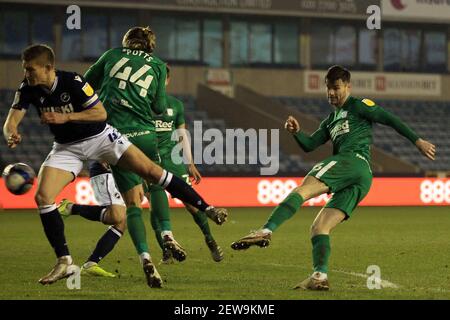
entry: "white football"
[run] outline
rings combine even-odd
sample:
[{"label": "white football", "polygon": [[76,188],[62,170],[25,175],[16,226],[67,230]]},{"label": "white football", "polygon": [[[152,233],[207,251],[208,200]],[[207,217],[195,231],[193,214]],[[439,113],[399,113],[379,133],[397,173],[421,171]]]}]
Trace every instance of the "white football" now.
[{"label": "white football", "polygon": [[17,163],[6,166],[2,174],[7,189],[12,193],[16,195],[21,195],[27,193],[32,187],[36,176],[34,171],[31,167],[24,163]]}]

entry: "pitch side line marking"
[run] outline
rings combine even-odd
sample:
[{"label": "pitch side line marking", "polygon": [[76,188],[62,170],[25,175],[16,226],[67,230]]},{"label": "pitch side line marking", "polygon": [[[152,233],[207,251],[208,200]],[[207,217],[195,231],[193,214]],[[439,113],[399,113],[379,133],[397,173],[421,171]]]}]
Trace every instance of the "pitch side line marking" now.
[{"label": "pitch side line marking", "polygon": [[[367,279],[369,276],[365,274],[353,272],[349,272],[341,270],[331,270],[329,271],[340,273],[358,277],[365,278]],[[381,286],[384,288],[391,288],[396,289],[400,288],[400,286],[396,284],[386,280],[381,279]],[[294,265],[288,265],[273,263],[269,263],[268,265],[283,267],[294,267],[298,268],[300,266]]]},{"label": "pitch side line marking", "polygon": [[[367,279],[369,276],[365,274],[353,272],[349,272],[341,270],[331,270],[331,271],[339,273],[341,273],[358,277],[365,278]],[[382,288],[389,288],[398,289],[399,287],[399,285],[383,279],[381,279],[381,283],[380,283]]]}]

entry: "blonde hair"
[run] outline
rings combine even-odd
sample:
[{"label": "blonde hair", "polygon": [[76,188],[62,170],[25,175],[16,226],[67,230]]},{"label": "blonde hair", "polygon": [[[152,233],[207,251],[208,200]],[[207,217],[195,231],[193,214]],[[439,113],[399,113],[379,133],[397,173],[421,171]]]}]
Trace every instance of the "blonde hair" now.
[{"label": "blonde hair", "polygon": [[148,27],[134,27],[128,30],[124,36],[122,42],[122,46],[127,48],[143,50],[152,53],[156,46],[156,36],[154,32]]}]

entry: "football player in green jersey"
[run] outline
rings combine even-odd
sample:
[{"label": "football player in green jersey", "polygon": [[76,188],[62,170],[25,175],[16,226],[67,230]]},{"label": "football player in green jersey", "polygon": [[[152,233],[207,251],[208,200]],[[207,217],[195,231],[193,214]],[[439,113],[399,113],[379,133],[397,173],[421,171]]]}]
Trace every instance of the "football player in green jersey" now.
[{"label": "football player in green jersey", "polygon": [[[90,67],[85,76],[94,89],[99,91],[99,96],[104,105],[107,112],[107,122],[115,127],[118,131],[117,135],[122,135],[126,137],[151,160],[154,168],[161,168],[154,163],[159,161],[156,132],[153,122],[153,113],[160,114],[166,110],[166,95],[165,90],[166,68],[165,63],[152,54],[156,44],[156,37],[150,28],[134,27],[127,31],[123,38],[122,47],[111,49],[104,53],[95,64]],[[147,243],[145,226],[142,219],[143,179],[125,166],[120,167],[112,166],[114,178],[127,206],[127,225],[133,242],[140,257],[149,287],[160,287],[162,282],[151,260]],[[227,214],[226,209],[210,207],[194,190],[181,179],[164,169],[158,183],[176,197],[183,201],[187,201],[205,212],[210,217],[220,224],[225,222]],[[170,234],[166,237],[164,246],[172,251],[173,256],[181,261],[186,257],[183,249]],[[109,139],[118,139],[115,135]],[[145,159],[134,159],[139,162]]]},{"label": "football player in green jersey", "polygon": [[[161,166],[184,180],[191,186],[190,176],[198,184],[201,179],[201,175],[194,164],[191,152],[188,138],[185,131],[184,107],[181,101],[172,96],[168,95],[167,98],[168,103],[167,110],[160,115],[155,115],[154,118],[158,140],[158,147],[161,160]],[[171,231],[168,199],[165,190],[157,185],[150,186],[150,194],[146,192],[146,196],[151,202],[151,223],[155,233],[158,243],[163,251],[163,258],[161,262],[166,264],[172,262],[172,252],[164,247],[164,237],[169,229]],[[206,213],[201,211],[185,202],[184,204],[187,210],[191,213],[194,220],[201,230],[205,237],[205,241],[211,253],[213,260],[219,263],[223,258],[223,251],[217,244],[211,233]],[[177,143],[176,141],[172,140],[172,133],[176,130],[180,135],[180,139],[183,144],[183,149],[186,154],[189,165],[187,168],[184,164],[175,164],[172,160],[172,150]],[[170,70],[168,66],[167,70],[166,87],[170,81]]]},{"label": "football player in green jersey", "polygon": [[325,193],[333,194],[332,197],[317,215],[311,227],[312,254],[314,271],[312,275],[294,287],[296,288],[314,290],[329,290],[328,276],[328,261],[330,254],[330,232],[341,222],[351,217],[354,209],[367,194],[372,182],[372,174],[370,166],[370,146],[372,142],[372,123],[379,123],[390,126],[416,146],[421,153],[430,160],[435,160],[435,146],[429,142],[422,139],[398,118],[385,110],[369,99],[359,99],[350,95],[350,71],[340,66],[332,66],[328,71],[325,79],[326,83],[328,100],[335,110],[321,123],[319,128],[310,136],[300,131],[300,126],[297,120],[291,116],[286,120],[285,127],[292,134],[299,145],[305,152],[310,152],[331,139],[333,146],[333,156],[326,159],[315,165],[305,178],[300,186],[294,189],[273,211],[265,225],[260,229],[232,243],[232,248],[236,250],[246,249],[253,245],[264,247],[269,245],[272,233],[285,221],[293,216],[305,201]]}]

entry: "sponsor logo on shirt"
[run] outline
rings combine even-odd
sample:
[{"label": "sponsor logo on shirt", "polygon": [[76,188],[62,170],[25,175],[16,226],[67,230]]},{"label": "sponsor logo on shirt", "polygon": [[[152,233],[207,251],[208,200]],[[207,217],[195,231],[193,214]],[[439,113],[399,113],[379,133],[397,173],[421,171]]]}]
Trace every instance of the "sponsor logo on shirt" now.
[{"label": "sponsor logo on shirt", "polygon": [[74,112],[74,109],[71,103],[67,104],[66,105],[53,107],[54,106],[48,107],[42,107],[40,108],[41,112],[49,112],[66,113],[70,113]]},{"label": "sponsor logo on shirt", "polygon": [[349,111],[343,111],[339,114],[337,119],[342,119],[347,118],[348,112]]},{"label": "sponsor logo on shirt", "polygon": [[333,140],[334,140],[340,135],[350,132],[349,123],[349,122],[350,121],[346,120],[337,124],[336,124],[330,132],[332,139]]},{"label": "sponsor logo on shirt", "polygon": [[67,93],[65,92],[61,94],[60,98],[62,102],[68,102],[70,99],[70,95]]},{"label": "sponsor logo on shirt", "polygon": [[373,100],[367,99],[363,99],[362,102],[368,106],[371,107],[375,106],[375,102],[371,101]]},{"label": "sponsor logo on shirt", "polygon": [[140,131],[134,132],[123,134],[125,137],[130,138],[136,137],[139,136],[146,135],[152,133],[148,130],[143,130],[145,131]]},{"label": "sponsor logo on shirt", "polygon": [[82,88],[83,92],[88,96],[90,97],[91,96],[94,94],[94,90],[93,89],[89,84],[90,83],[85,83],[83,87]]},{"label": "sponsor logo on shirt", "polygon": [[162,120],[155,120],[156,133],[157,132],[173,131],[172,130],[174,121],[167,122]]}]

